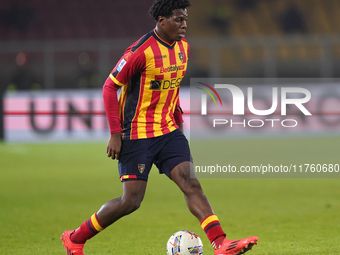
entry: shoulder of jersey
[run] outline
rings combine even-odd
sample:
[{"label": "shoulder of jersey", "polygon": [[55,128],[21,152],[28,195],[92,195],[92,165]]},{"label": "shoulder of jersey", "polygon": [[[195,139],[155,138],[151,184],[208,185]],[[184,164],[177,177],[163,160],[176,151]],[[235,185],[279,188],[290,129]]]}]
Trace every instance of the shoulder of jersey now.
[{"label": "shoulder of jersey", "polygon": [[187,40],[184,38],[182,38],[182,41],[188,44],[189,44]]},{"label": "shoulder of jersey", "polygon": [[141,37],[140,39],[133,44],[131,45],[129,50],[133,53],[134,53],[139,50],[144,50],[149,44],[151,42],[149,41],[154,39],[152,31],[150,31],[150,32]]}]

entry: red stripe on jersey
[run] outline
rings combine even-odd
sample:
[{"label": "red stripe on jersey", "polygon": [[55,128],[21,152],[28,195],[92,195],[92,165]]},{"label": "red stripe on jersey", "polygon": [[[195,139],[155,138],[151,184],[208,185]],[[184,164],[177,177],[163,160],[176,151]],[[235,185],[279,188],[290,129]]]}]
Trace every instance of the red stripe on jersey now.
[{"label": "red stripe on jersey", "polygon": [[[146,134],[148,138],[151,137],[155,136],[154,135],[152,131],[155,131],[153,130],[154,114],[156,105],[155,104],[152,111],[151,109],[152,101],[153,103],[155,99],[156,100],[155,96],[157,95],[157,102],[159,101],[161,92],[162,91],[153,91],[152,95],[152,99],[151,100],[150,105],[147,110],[147,120],[146,118],[147,124],[147,134]],[[155,75],[155,80],[164,80],[164,75]],[[161,87],[163,83],[162,81],[161,85]],[[149,109],[150,107],[150,112],[149,113]],[[162,112],[162,116],[163,118],[163,114]],[[159,93],[154,93],[157,92]],[[152,123],[149,122],[151,121]],[[161,90],[161,88],[159,89]],[[149,115],[149,119],[148,117]],[[152,119],[150,118],[152,117]],[[152,116],[151,115],[152,113]]]},{"label": "red stripe on jersey", "polygon": [[155,75],[155,80],[164,80],[164,75]]},{"label": "red stripe on jersey", "polygon": [[153,53],[154,57],[155,64],[155,68],[159,68],[163,67],[163,57],[160,49],[157,43],[157,45],[155,44],[151,44],[151,49]]},{"label": "red stripe on jersey", "polygon": [[[168,109],[170,105],[171,100],[174,92],[174,90],[170,90],[167,96],[166,102],[163,107],[162,112],[162,116],[161,125],[163,128],[162,127],[162,132],[165,134],[170,132],[170,130],[168,128],[166,116],[169,111],[169,109]],[[170,113],[170,116],[173,120],[173,113]]]},{"label": "red stripe on jersey", "polygon": [[175,65],[177,64],[176,61],[177,63],[176,59],[175,50],[168,49],[169,57],[170,61],[170,65]]},{"label": "red stripe on jersey", "polygon": [[182,63],[186,63],[187,62],[187,58],[183,43],[182,41],[179,41],[178,44],[179,47],[181,52],[183,53],[183,59]]},{"label": "red stripe on jersey", "polygon": [[154,135],[154,130],[153,126],[154,122],[154,115],[157,104],[160,98],[161,91],[153,91],[149,107],[147,108],[146,117],[146,134],[147,138],[153,137]]},{"label": "red stripe on jersey", "polygon": [[[138,139],[138,125],[137,120],[139,115],[140,109],[142,103],[144,88],[144,86],[141,86],[139,93],[139,99],[137,107],[135,111],[135,115],[132,120],[131,127],[130,139]],[[145,70],[142,74],[141,80],[141,84],[145,84],[146,75]]]},{"label": "red stripe on jersey", "polygon": [[[170,62],[171,67],[172,65],[176,65],[177,63],[176,59],[175,50],[168,49]],[[172,74],[171,72],[171,79],[176,78],[177,76],[177,72],[173,72]]]}]

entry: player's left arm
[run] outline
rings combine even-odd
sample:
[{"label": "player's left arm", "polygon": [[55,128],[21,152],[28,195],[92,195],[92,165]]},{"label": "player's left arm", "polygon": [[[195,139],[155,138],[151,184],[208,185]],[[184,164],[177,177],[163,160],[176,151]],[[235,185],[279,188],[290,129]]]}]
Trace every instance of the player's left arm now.
[{"label": "player's left arm", "polygon": [[183,123],[179,123],[181,124],[178,124],[179,129],[181,130],[184,135],[184,132]]},{"label": "player's left arm", "polygon": [[175,121],[179,128],[182,132],[184,134],[183,124],[184,122],[182,115],[183,115],[183,112],[180,106],[180,102],[178,98],[176,105],[174,113],[174,117]]},{"label": "player's left arm", "polygon": [[[178,98],[175,109],[174,114],[175,121],[179,128],[182,132],[184,135],[184,127],[183,125],[184,121],[182,115],[183,115],[183,111],[180,105],[180,99]],[[187,46],[186,51],[187,49],[186,56],[187,61],[188,61],[190,49],[189,43],[184,39],[184,42],[185,40]]]}]

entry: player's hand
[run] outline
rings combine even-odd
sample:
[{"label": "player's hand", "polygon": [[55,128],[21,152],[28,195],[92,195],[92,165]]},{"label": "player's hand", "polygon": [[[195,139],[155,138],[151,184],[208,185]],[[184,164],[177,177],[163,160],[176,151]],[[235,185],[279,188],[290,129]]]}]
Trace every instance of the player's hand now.
[{"label": "player's hand", "polygon": [[107,145],[107,156],[112,158],[113,159],[119,159],[121,147],[121,142],[122,144],[121,137],[121,133],[113,133],[115,134],[111,134],[110,138]]}]

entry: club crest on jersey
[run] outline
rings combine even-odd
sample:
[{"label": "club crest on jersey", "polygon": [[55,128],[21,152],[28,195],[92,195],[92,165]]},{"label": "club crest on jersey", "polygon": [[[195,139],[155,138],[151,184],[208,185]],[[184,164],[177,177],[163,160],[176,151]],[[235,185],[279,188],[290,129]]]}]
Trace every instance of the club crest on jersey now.
[{"label": "club crest on jersey", "polygon": [[183,52],[179,52],[178,55],[181,62],[183,63],[184,57],[184,53]]},{"label": "club crest on jersey", "polygon": [[143,173],[145,169],[145,164],[138,164],[138,169],[140,173]]}]

